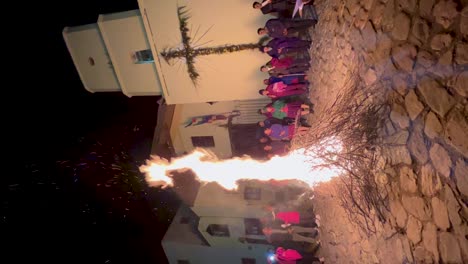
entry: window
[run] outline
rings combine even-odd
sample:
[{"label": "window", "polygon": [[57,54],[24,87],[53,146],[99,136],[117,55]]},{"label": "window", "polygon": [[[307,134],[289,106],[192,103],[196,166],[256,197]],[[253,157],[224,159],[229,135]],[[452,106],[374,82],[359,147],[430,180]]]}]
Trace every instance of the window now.
[{"label": "window", "polygon": [[242,258],[241,260],[241,264],[256,264],[256,260],[253,258]]},{"label": "window", "polygon": [[215,147],[214,138],[211,136],[193,136],[195,137],[191,137],[192,143],[194,147]]},{"label": "window", "polygon": [[187,260],[177,260],[177,264],[189,264],[191,263]]},{"label": "window", "polygon": [[263,235],[262,229],[262,225],[259,219],[253,218],[248,218],[244,219],[245,230],[245,234],[248,235]]},{"label": "window", "polygon": [[210,224],[207,229],[206,231],[212,236],[224,237],[228,237],[230,236],[229,229],[227,225],[217,224]]},{"label": "window", "polygon": [[244,199],[247,200],[260,200],[261,198],[261,190],[260,188],[246,187],[245,186],[244,195]]},{"label": "window", "polygon": [[153,63],[154,61],[153,55],[151,50],[149,49],[145,50],[138,51],[133,54],[132,53],[132,58],[134,62],[134,63],[138,64]]},{"label": "window", "polygon": [[182,224],[188,224],[190,222],[190,218],[188,217],[181,217],[180,222]]}]

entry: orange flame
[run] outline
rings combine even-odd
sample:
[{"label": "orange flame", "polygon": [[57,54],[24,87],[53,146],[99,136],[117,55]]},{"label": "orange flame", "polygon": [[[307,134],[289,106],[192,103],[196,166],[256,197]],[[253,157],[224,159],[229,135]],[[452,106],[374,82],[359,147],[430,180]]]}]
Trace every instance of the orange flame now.
[{"label": "orange flame", "polygon": [[[165,187],[173,185],[172,178],[167,176],[170,171],[185,169],[191,169],[202,182],[216,182],[227,189],[236,189],[238,186],[236,182],[242,179],[254,179],[262,181],[275,180],[300,180],[308,184],[312,187],[317,183],[328,181],[332,178],[341,174],[341,170],[328,166],[319,166],[326,163],[315,154],[318,149],[312,147],[307,149],[297,149],[282,157],[276,156],[266,161],[259,161],[246,157],[238,157],[226,160],[218,160],[215,155],[204,149],[198,148],[191,153],[185,156],[175,158],[170,162],[155,156],[144,165],[140,167],[140,171],[146,173],[146,179],[150,184],[161,185]],[[341,144],[335,140],[331,145],[324,150],[335,153],[341,150]]]}]

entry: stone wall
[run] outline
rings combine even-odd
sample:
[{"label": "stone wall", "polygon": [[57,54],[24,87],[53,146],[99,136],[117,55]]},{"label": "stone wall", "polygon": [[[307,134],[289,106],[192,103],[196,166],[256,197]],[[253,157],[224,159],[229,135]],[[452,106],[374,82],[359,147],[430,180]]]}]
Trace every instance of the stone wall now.
[{"label": "stone wall", "polygon": [[[331,106],[337,93],[352,72],[358,72],[365,85],[377,85],[385,90],[389,105],[387,121],[381,135],[386,146],[382,150],[378,169],[381,185],[388,191],[390,204],[389,227],[382,227],[382,233],[364,243],[373,243],[373,262],[388,263],[401,263],[405,260],[418,263],[468,263],[468,80],[468,1],[436,0],[333,0],[329,1],[315,1],[320,21],[312,32],[313,45],[311,49],[312,65],[310,76],[312,86],[310,98],[316,104],[315,111],[320,112]],[[399,247],[396,258],[389,260],[389,254],[383,247]],[[398,241],[385,236],[386,231],[390,234],[398,234]],[[329,219],[332,226],[333,219]]]}]

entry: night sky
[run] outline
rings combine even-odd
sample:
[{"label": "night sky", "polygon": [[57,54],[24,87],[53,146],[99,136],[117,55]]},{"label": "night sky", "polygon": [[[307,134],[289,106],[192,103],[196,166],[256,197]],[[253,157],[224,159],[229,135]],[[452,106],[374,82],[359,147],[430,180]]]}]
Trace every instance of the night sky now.
[{"label": "night sky", "polygon": [[99,14],[124,11],[138,8],[137,0],[76,0],[57,3],[37,1],[9,8],[7,13],[15,14],[2,33],[5,44],[10,47],[4,49],[3,71],[4,141],[4,165],[1,194],[2,202],[1,217],[3,248],[0,263],[99,263],[168,263],[159,243],[180,203],[171,190],[162,190],[148,187],[137,168],[149,156],[156,118],[159,97],[151,96],[129,98],[121,93],[89,93],[84,89],[62,38],[62,31],[65,26],[75,26],[96,22]]}]

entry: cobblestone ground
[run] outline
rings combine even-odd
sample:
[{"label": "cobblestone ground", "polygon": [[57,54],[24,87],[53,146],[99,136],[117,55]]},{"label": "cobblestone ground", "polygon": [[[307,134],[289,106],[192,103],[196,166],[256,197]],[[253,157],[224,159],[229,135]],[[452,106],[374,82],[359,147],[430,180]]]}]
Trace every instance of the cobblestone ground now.
[{"label": "cobblestone ground", "polygon": [[[352,73],[358,73],[366,85],[377,85],[385,90],[390,107],[384,131],[381,136],[389,146],[382,149],[378,170],[379,183],[388,190],[390,209],[387,224],[383,225],[375,235],[367,237],[350,223],[336,196],[335,181],[316,187],[315,209],[322,218],[321,234],[322,246],[318,254],[325,257],[328,263],[468,263],[468,92],[468,1],[434,0],[317,0],[315,4],[320,20],[311,33],[313,40],[311,50],[312,66],[309,76],[311,83],[310,99],[315,105],[315,113],[320,113],[331,107],[338,93]],[[309,122],[313,125],[315,116],[311,115]]]}]

